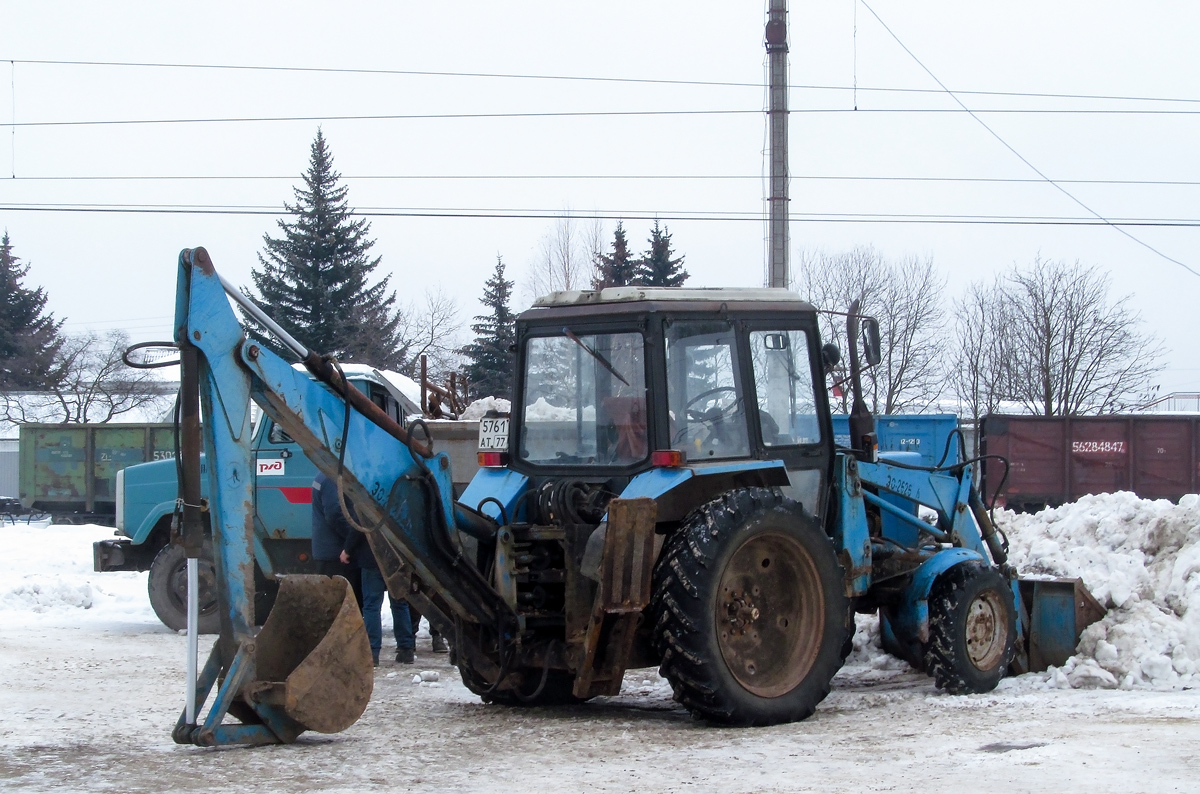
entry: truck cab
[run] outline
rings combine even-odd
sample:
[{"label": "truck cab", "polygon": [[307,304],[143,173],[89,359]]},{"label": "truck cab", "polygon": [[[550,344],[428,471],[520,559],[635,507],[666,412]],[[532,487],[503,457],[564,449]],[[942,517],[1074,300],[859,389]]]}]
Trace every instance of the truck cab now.
[{"label": "truck cab", "polygon": [[[161,459],[125,468],[116,477],[116,537],[93,543],[95,571],[150,571],[148,589],[152,606],[163,623],[176,631],[186,626],[186,558],[181,547],[172,542],[179,478],[175,456],[168,452]],[[260,604],[269,603],[272,593],[275,574],[316,572],[311,555],[311,488],[317,469],[298,444],[267,416],[260,414],[253,428],[250,445],[255,458],[255,537],[256,589]],[[400,387],[408,385],[397,376],[360,365],[342,365],[348,380],[396,421],[402,423],[418,411],[415,401]],[[214,576],[210,550],[200,562],[202,580],[208,584],[201,595],[201,632],[212,633],[218,630],[216,596],[211,586]],[[209,493],[207,471],[202,458],[202,488],[205,499]]]}]

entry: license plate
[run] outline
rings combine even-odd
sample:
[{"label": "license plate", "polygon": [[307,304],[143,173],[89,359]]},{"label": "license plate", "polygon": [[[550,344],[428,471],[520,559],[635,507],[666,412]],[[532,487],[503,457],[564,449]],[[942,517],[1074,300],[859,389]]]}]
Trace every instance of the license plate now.
[{"label": "license plate", "polygon": [[508,446],[509,428],[509,418],[485,418],[480,420],[479,429],[479,439],[478,450],[485,451],[506,450]]}]

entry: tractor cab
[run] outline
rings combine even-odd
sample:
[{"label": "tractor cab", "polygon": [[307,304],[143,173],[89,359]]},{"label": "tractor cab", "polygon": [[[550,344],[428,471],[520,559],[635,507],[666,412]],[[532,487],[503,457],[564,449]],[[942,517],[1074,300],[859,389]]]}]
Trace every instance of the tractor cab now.
[{"label": "tractor cab", "polygon": [[[628,287],[555,293],[540,299],[517,319],[517,372],[507,456],[508,467],[540,483],[568,479],[620,494],[633,478],[656,467],[729,468],[730,476],[757,480],[739,484],[778,486],[815,516],[823,515],[834,447],[815,308],[793,293],[775,289],[661,289]],[[746,470],[737,464],[753,460],[782,462],[782,467]]]}]

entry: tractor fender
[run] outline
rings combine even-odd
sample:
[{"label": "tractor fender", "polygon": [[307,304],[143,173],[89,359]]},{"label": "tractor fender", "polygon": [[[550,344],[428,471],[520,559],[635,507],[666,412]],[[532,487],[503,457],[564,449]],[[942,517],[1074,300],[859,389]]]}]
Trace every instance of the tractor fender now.
[{"label": "tractor fender", "polygon": [[788,486],[790,482],[782,460],[743,460],[742,461],[704,464],[675,468],[655,468],[635,476],[620,494],[621,499],[647,497],[657,500],[657,522],[680,521],[692,510],[731,490],[752,487]]},{"label": "tractor fender", "polygon": [[896,638],[902,642],[918,641],[923,644],[929,641],[929,620],[928,597],[937,578],[952,567],[967,562],[987,562],[979,552],[964,548],[952,548],[942,550],[926,561],[913,573],[912,580],[896,607],[888,613],[890,627]]}]

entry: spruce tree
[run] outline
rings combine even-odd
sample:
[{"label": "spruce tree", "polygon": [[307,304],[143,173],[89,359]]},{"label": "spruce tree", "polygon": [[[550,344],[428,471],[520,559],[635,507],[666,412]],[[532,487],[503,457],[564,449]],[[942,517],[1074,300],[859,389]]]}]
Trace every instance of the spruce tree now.
[{"label": "spruce tree", "polygon": [[615,230],[611,254],[597,253],[596,258],[596,273],[593,279],[593,289],[600,289],[611,287],[627,286],[635,283],[639,261],[630,254],[623,224],[619,222]]},{"label": "spruce tree", "polygon": [[682,267],[684,257],[672,258],[671,235],[665,227],[660,228],[659,220],[656,220],[649,239],[650,247],[638,262],[636,282],[640,286],[663,287],[681,287],[690,275]]},{"label": "spruce tree", "polygon": [[60,332],[62,321],[56,321],[51,313],[44,312],[48,297],[41,287],[31,289],[22,285],[22,281],[29,271],[29,267],[13,254],[7,229],[0,240],[0,390],[7,391],[37,390],[51,387],[59,376],[55,374],[55,358],[63,343]]},{"label": "spruce tree", "polygon": [[380,257],[370,258],[369,252],[375,242],[369,238],[370,224],[364,219],[355,220],[347,201],[348,187],[338,184],[341,176],[333,167],[333,158],[320,128],[311,146],[310,162],[302,187],[293,188],[297,203],[284,206],[293,218],[277,222],[283,234],[279,239],[264,234],[264,249],[252,276],[260,304],[275,321],[310,349],[333,354],[343,361],[357,361],[381,368],[397,368],[401,363],[398,349],[400,322],[395,292],[388,290],[390,275],[373,284],[370,277],[380,263]]},{"label": "spruce tree", "polygon": [[514,282],[505,279],[505,266],[498,255],[494,274],[485,282],[484,293],[480,301],[488,310],[486,314],[477,316],[471,327],[476,336],[475,341],[465,347],[462,352],[469,360],[467,375],[472,397],[476,399],[489,396],[511,399],[513,376],[513,356],[509,349],[515,342],[514,318],[509,306]]}]

